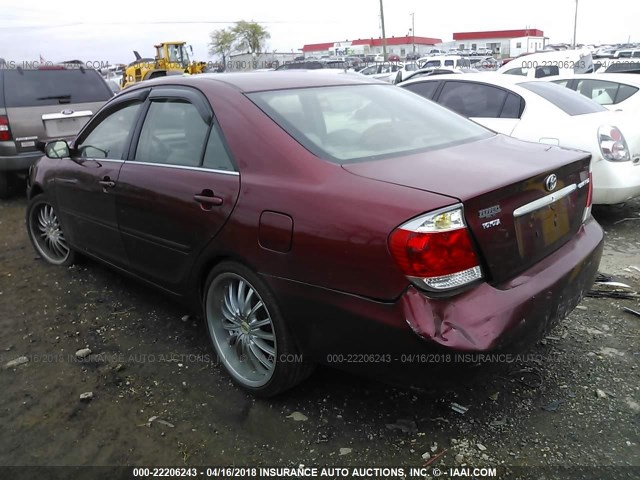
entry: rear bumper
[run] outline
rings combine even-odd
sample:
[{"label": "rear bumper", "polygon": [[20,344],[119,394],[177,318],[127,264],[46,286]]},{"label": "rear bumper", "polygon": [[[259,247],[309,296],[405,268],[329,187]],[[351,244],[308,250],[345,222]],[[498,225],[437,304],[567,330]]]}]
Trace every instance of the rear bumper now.
[{"label": "rear bumper", "polygon": [[[518,347],[535,342],[558,321],[572,311],[592,284],[598,268],[603,246],[603,231],[592,218],[580,230],[572,241],[506,284],[495,286],[484,283],[450,299],[430,299],[413,287],[409,287],[395,303],[386,303],[273,277],[264,277],[278,297],[288,325],[303,353],[322,363],[335,363],[336,358],[343,360],[369,358],[368,367],[377,360],[403,361],[400,354],[451,351],[479,352]],[[362,356],[362,354],[389,354],[388,358]],[[348,369],[354,365],[342,365]]]},{"label": "rear bumper", "polygon": [[640,196],[640,159],[636,158],[635,161],[619,162],[613,162],[602,160],[592,163],[593,175],[593,204],[617,204],[625,202],[633,198]]},{"label": "rear bumper", "polygon": [[0,171],[28,171],[31,165],[44,155],[38,151],[36,152],[31,152],[8,156],[4,156],[0,155]]}]

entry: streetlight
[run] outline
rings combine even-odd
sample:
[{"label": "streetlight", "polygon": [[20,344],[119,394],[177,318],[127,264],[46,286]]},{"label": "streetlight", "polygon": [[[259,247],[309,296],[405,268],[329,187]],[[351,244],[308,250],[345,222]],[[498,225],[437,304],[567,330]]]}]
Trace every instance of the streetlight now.
[{"label": "streetlight", "polygon": [[387,58],[386,39],[385,28],[384,17],[383,4],[383,0],[380,0],[380,12],[381,20],[382,36],[383,58],[385,62]]},{"label": "streetlight", "polygon": [[414,54],[415,52],[415,12],[413,12],[410,14],[412,18],[412,30],[411,28],[412,36],[412,50]]},{"label": "streetlight", "polygon": [[575,0],[575,11],[574,24],[573,43],[573,47],[575,50],[576,46],[576,36],[577,26],[578,6],[578,0]]}]

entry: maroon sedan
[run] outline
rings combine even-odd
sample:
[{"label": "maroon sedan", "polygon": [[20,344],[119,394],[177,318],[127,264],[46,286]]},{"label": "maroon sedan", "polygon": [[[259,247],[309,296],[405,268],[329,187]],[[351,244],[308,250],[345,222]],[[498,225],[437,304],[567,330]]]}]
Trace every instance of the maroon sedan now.
[{"label": "maroon sedan", "polygon": [[331,363],[346,368],[358,364],[369,369],[410,360],[409,353],[437,351],[485,352],[534,339],[575,307],[596,276],[604,234],[591,215],[591,187],[588,154],[499,136],[413,93],[351,74],[297,71],[168,77],[136,85],[113,98],[96,114],[70,145],[63,141],[48,143],[45,156],[30,171],[27,229],[37,251],[49,264],[70,265],[79,254],[95,258],[185,301],[204,315],[213,346],[234,381],[255,394],[272,395],[291,387],[310,373],[313,363]]}]

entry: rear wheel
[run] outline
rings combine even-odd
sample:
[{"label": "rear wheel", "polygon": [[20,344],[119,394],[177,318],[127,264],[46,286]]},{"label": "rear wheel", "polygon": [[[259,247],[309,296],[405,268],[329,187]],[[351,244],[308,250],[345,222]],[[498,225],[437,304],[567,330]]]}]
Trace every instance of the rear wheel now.
[{"label": "rear wheel", "polygon": [[207,279],[204,300],[205,316],[210,337],[221,362],[236,383],[253,394],[264,396],[272,396],[287,390],[303,380],[311,373],[312,367],[300,354],[287,329],[274,296],[258,276],[249,269],[234,262],[223,262],[214,268]]},{"label": "rear wheel", "polygon": [[36,250],[44,260],[53,265],[68,266],[74,263],[75,259],[75,253],[69,245],[62,229],[57,213],[44,194],[41,194],[34,197],[30,202],[27,209],[27,226],[28,234],[33,245]]}]

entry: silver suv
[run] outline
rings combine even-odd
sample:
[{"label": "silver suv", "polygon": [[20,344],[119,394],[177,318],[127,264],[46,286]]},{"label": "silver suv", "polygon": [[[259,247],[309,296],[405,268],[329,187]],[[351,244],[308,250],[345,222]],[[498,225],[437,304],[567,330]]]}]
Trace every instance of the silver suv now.
[{"label": "silver suv", "polygon": [[6,64],[0,58],[0,198],[6,198],[10,191],[11,181],[24,175],[30,167],[42,154],[37,148],[38,142],[45,142],[51,139],[74,137],[90,118],[113,94],[109,87],[97,71],[81,67],[67,68],[60,66],[50,66],[37,69],[27,69]]}]

